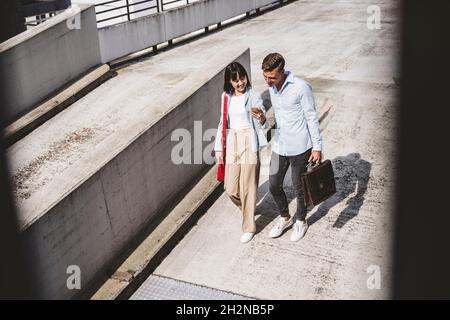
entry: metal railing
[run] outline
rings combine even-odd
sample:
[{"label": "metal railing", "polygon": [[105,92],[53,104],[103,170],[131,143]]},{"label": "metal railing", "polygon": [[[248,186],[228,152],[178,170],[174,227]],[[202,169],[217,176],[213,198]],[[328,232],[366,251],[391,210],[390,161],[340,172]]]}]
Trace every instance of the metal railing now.
[{"label": "metal railing", "polygon": [[[71,0],[50,0],[48,1],[23,1],[21,8],[21,14],[25,21],[25,26],[35,26],[62,12],[67,9],[71,6]],[[33,17],[33,19],[30,18]]]},{"label": "metal railing", "polygon": [[[133,17],[134,14],[146,11],[150,11],[153,10],[153,12],[148,12],[148,14],[154,13],[158,13],[166,10],[165,6],[178,3],[183,4],[189,4],[189,0],[144,0],[140,1],[136,0],[136,2],[132,0],[112,0],[104,2],[95,4],[96,11],[97,23],[108,21],[126,16],[128,21],[130,21],[138,17]],[[119,14],[106,17],[101,17],[101,16],[115,11],[119,11]],[[136,6],[142,5],[148,3],[149,5],[148,7],[136,9]],[[112,6],[111,8],[103,10],[97,11],[97,8],[104,7],[107,6]]]},{"label": "metal railing", "polygon": [[181,2],[186,2],[186,4],[189,4],[189,0],[183,1],[185,0],[175,0],[171,1],[161,1],[161,10],[164,11],[164,6],[167,5],[173,4]]}]

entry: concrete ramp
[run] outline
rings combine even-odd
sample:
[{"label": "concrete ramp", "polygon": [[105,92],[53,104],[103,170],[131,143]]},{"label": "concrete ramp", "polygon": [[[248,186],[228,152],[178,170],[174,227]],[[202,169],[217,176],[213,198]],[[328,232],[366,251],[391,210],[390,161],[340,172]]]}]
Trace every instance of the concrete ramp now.
[{"label": "concrete ramp", "polygon": [[[298,242],[290,242],[291,228],[277,239],[270,238],[268,234],[277,221],[279,211],[269,191],[268,168],[271,144],[263,152],[256,218],[257,232],[252,242],[240,244],[242,213],[223,193],[155,270],[147,283],[143,284],[132,298],[158,299],[153,290],[155,283],[153,278],[158,277],[161,292],[175,283],[187,284],[258,299],[386,299],[391,297],[392,287],[391,241],[393,233],[393,208],[397,147],[395,131],[397,120],[397,87],[392,78],[397,75],[395,59],[399,37],[396,2],[376,1],[382,10],[383,21],[381,30],[369,30],[366,24],[368,3],[354,1],[325,1],[298,1],[213,35],[206,40],[197,41],[198,46],[214,43],[217,38],[235,45],[237,36],[252,49],[253,86],[262,92],[264,82],[260,69],[261,61],[268,52],[279,51],[285,56],[288,69],[311,83],[314,91],[323,139],[324,157],[332,161],[335,173],[337,193],[326,201],[308,211],[307,219],[310,226],[304,238]],[[289,170],[284,182],[291,215],[296,209],[296,201]],[[203,299],[203,291],[194,298]]]},{"label": "concrete ramp", "polygon": [[[191,158],[190,163],[176,164],[170,159],[173,146],[181,143],[170,138],[175,129],[185,129],[192,138],[188,147],[194,156],[194,148],[204,149],[212,140],[202,141],[204,130],[217,127],[223,81],[223,68],[237,58],[249,70],[250,62],[249,50],[243,46],[224,47],[214,53],[192,45],[187,45],[156,56],[119,71],[119,75],[104,84],[41,126],[8,149],[15,196],[19,211],[22,231],[33,249],[32,259],[38,271],[38,285],[46,290],[43,294],[45,298],[70,298],[83,295],[84,290],[104,276],[106,271],[134,240],[160,213],[182,197],[188,187],[210,167],[204,160]],[[67,268],[72,265],[80,267],[83,291],[67,290]]]}]

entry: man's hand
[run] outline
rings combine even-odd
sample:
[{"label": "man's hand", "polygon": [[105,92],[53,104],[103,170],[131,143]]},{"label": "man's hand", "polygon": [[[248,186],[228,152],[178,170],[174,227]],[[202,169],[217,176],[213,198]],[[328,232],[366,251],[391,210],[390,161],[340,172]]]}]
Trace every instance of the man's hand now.
[{"label": "man's hand", "polygon": [[311,161],[315,164],[320,163],[321,159],[321,151],[317,151],[313,150],[308,160],[308,162],[312,162]]},{"label": "man's hand", "polygon": [[223,163],[223,159],[222,152],[215,152],[215,154],[216,160],[218,164],[222,164]]}]

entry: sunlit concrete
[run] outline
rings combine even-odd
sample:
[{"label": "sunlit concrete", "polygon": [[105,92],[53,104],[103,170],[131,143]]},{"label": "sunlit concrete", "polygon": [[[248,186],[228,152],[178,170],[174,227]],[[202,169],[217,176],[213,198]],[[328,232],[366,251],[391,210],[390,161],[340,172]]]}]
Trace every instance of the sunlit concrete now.
[{"label": "sunlit concrete", "polygon": [[[275,224],[277,209],[268,191],[268,149],[264,156],[257,212],[257,234],[250,243],[243,245],[239,242],[241,227],[241,213],[224,194],[154,272],[158,275],[241,295],[263,299],[381,299],[390,297],[392,220],[393,212],[395,160],[397,153],[395,130],[397,115],[397,87],[392,78],[399,75],[396,67],[399,42],[399,21],[396,1],[373,1],[381,10],[381,29],[369,30],[367,24],[369,3],[358,1],[297,1],[284,7],[195,42],[197,46],[214,52],[218,43],[231,46],[245,43],[251,47],[252,78],[255,88],[262,91],[265,87],[260,68],[261,61],[268,52],[279,51],[287,60],[287,68],[311,82],[316,98],[316,105],[320,115],[324,117],[320,125],[324,141],[323,146],[324,157],[333,161],[338,192],[334,197],[308,212],[309,229],[304,239],[296,243],[289,242],[290,230],[277,239],[269,239],[268,232]],[[285,182],[292,214],[296,206],[289,172]]]}]

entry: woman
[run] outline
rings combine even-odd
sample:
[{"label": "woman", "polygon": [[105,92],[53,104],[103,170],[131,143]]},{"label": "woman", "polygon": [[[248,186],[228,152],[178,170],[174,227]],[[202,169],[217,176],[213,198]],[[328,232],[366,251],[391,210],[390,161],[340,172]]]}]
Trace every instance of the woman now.
[{"label": "woman", "polygon": [[245,244],[252,239],[256,231],[255,214],[260,165],[259,150],[268,143],[262,130],[266,125],[265,109],[259,94],[253,91],[245,69],[239,62],[234,62],[225,67],[224,90],[221,101],[221,114],[214,147],[217,163],[223,163],[223,149],[222,141],[223,127],[224,101],[227,101],[226,134],[225,170],[224,185],[226,193],[242,212],[243,216],[242,233],[240,241]]}]

